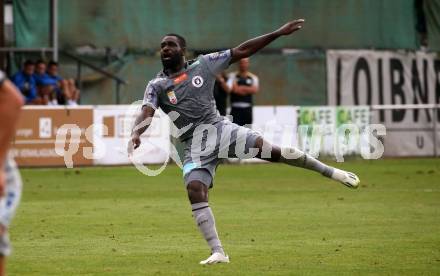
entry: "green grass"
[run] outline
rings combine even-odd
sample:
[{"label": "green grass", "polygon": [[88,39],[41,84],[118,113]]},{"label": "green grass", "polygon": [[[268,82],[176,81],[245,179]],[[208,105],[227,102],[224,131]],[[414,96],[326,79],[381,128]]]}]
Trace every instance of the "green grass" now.
[{"label": "green grass", "polygon": [[179,168],[171,165],[158,177],[147,177],[130,167],[22,170],[24,185],[24,195],[11,229],[11,237],[15,251],[9,260],[9,275],[342,275],[363,275],[367,274],[386,275],[440,275],[440,163],[438,159],[401,159],[403,160],[353,161],[339,166],[357,172],[363,182],[359,190],[352,190],[310,172],[282,165],[223,165],[218,168],[215,188],[211,191],[210,200],[222,242],[231,259],[231,264],[205,267],[197,263],[208,256],[209,251],[192,218]]}]

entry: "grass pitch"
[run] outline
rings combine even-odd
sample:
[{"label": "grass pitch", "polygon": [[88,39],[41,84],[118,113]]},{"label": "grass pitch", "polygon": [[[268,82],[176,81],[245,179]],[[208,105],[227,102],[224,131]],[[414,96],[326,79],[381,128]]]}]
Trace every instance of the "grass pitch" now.
[{"label": "grass pitch", "polygon": [[170,166],[158,177],[147,177],[130,167],[22,170],[24,185],[24,196],[11,229],[11,238],[15,249],[8,263],[10,275],[338,275],[380,274],[385,275],[440,275],[440,163],[438,159],[403,159],[399,160],[357,161],[339,164],[343,168],[355,171],[361,178],[361,187],[357,190],[351,190],[311,172],[278,164],[220,166],[210,200],[222,242],[231,259],[231,264],[203,267],[197,263],[209,255],[209,250],[194,224],[178,166]]}]

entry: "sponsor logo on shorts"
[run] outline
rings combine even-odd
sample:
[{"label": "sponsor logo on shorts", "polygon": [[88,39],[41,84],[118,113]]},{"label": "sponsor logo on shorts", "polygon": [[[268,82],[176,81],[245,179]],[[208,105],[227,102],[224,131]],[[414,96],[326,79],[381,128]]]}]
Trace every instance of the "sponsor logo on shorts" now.
[{"label": "sponsor logo on shorts", "polygon": [[202,77],[200,76],[194,76],[192,79],[192,85],[195,87],[199,88],[203,85],[204,81]]},{"label": "sponsor logo on shorts", "polygon": [[177,104],[177,98],[174,91],[170,91],[166,93],[168,94],[167,95],[169,99],[169,101],[173,104]]}]

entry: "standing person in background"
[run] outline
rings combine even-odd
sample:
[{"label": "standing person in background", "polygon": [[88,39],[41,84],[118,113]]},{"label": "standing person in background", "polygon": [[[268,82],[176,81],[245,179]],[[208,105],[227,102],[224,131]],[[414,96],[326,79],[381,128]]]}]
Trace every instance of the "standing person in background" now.
[{"label": "standing person in background", "polygon": [[221,116],[226,116],[227,100],[228,93],[230,93],[230,90],[227,84],[227,77],[225,72],[224,71],[217,75],[216,76],[216,80],[214,86],[214,97],[218,111]]},{"label": "standing person in background", "polygon": [[4,72],[0,71],[0,126],[1,124],[0,133],[0,276],[6,275],[5,260],[11,251],[8,233],[8,228],[16,208],[17,208],[21,195],[21,190],[22,184],[20,175],[16,166],[12,158],[6,156],[15,132],[21,107],[24,101],[19,92],[13,84],[5,78]]},{"label": "standing person in background", "polygon": [[234,123],[240,126],[251,125],[253,120],[252,112],[253,102],[253,95],[259,91],[259,80],[257,76],[249,71],[249,58],[244,58],[239,61],[238,68],[240,70],[230,73],[228,77],[228,86],[230,90],[230,94],[231,110],[230,114],[234,118],[232,118]]}]

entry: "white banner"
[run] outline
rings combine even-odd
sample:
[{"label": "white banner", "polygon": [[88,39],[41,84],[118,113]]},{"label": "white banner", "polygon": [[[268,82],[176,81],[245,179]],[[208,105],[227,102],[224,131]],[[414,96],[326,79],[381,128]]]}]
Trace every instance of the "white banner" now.
[{"label": "white banner", "polygon": [[[440,99],[440,60],[435,53],[417,52],[403,52],[356,50],[329,50],[327,54],[327,83],[328,105],[382,105],[439,103]],[[432,110],[416,110],[403,109],[388,111],[372,111],[371,123],[380,123],[385,125],[387,129],[387,135],[384,139],[385,145],[385,155],[394,156],[429,155],[434,154],[434,142],[433,127],[434,119]],[[436,121],[440,123],[440,112]],[[437,142],[437,147],[440,153],[440,146]]]},{"label": "white banner", "polygon": [[285,147],[297,146],[297,107],[291,106],[255,106],[253,109],[253,120],[252,129],[262,134],[265,140],[275,145]]},{"label": "white banner", "polygon": [[[297,112],[298,108],[294,106],[253,106],[253,118],[252,129],[262,134],[265,140],[275,145],[282,147],[290,147],[297,146]],[[247,163],[266,162],[256,158],[241,161]]]},{"label": "white banner", "polygon": [[[132,127],[134,123],[136,113],[132,112],[128,112],[130,106],[126,105],[111,105],[109,106],[96,106],[94,109],[94,122],[95,126],[94,137],[94,164],[99,165],[131,164],[127,152],[127,143],[130,137]],[[135,151],[142,153],[138,155],[139,161],[146,164],[162,164],[169,158],[170,146],[170,126],[169,121],[163,112],[157,111],[153,120],[149,128],[141,137],[141,146]],[[103,126],[107,128],[107,133],[104,132]]]},{"label": "white banner", "polygon": [[[369,108],[366,106],[341,106],[337,107],[331,106],[303,106],[298,109],[298,129],[299,143],[298,147],[304,151],[316,157],[322,154],[331,156],[342,155],[351,155],[360,154],[361,150],[361,141],[360,136],[363,132],[365,127],[370,124]],[[348,134],[344,131],[349,126],[352,131]]]}]

